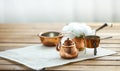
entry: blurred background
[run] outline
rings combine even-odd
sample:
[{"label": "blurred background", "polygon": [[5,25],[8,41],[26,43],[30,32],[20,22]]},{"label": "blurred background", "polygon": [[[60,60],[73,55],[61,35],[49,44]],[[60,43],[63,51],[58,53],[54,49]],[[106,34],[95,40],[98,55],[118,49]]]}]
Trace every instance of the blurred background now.
[{"label": "blurred background", "polygon": [[0,0],[0,23],[30,23],[47,22],[120,22],[120,0]]}]

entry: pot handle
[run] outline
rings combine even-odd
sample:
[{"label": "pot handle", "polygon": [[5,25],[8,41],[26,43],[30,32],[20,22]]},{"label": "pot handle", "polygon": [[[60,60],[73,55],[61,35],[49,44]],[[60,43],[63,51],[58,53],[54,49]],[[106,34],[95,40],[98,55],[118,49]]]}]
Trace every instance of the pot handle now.
[{"label": "pot handle", "polygon": [[59,51],[60,51],[61,45],[61,40],[56,46],[56,50]]},{"label": "pot handle", "polygon": [[103,24],[103,25],[96,29],[96,32],[105,27],[109,25],[106,23]]},{"label": "pot handle", "polygon": [[108,36],[110,37],[101,38],[101,40],[112,38],[112,36]]}]

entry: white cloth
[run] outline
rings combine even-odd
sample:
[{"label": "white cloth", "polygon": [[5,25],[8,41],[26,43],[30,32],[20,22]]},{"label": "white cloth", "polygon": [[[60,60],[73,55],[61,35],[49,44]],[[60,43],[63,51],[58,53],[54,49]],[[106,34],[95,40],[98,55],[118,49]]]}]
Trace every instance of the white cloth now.
[{"label": "white cloth", "polygon": [[39,70],[43,68],[55,66],[66,64],[72,62],[80,61],[93,58],[104,56],[109,55],[116,53],[116,52],[109,50],[99,47],[97,49],[97,54],[95,57],[93,53],[95,51],[92,49],[86,49],[86,55],[85,52],[80,52],[78,57],[74,59],[62,59],[59,54],[60,53],[56,51],[55,47],[46,47],[40,44],[41,45],[35,45],[22,48],[8,50],[0,52],[0,57],[6,58],[7,59],[12,60],[19,63],[24,64],[26,66],[35,70]]}]

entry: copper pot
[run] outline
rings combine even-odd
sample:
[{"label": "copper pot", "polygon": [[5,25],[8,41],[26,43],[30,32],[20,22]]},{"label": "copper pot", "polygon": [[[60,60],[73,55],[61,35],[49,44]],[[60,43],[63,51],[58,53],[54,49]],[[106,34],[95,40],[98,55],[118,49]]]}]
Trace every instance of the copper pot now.
[{"label": "copper pot", "polygon": [[[99,45],[100,41],[100,37],[95,35],[88,35],[90,36],[86,36],[85,39],[86,47],[89,48],[97,48]],[[95,45],[94,46],[94,44],[95,44]]]},{"label": "copper pot", "polygon": [[85,37],[85,43],[87,44],[85,44],[87,48],[94,48],[94,55],[97,55],[97,48],[99,45],[100,41],[100,37],[95,35],[90,35]]},{"label": "copper pot", "polygon": [[84,42],[84,38],[83,37],[79,38],[80,37],[74,37],[72,40],[74,41],[76,46],[79,51],[82,51],[86,48],[85,47],[84,44],[85,46]]},{"label": "copper pot", "polygon": [[71,40],[69,40],[69,38],[66,40],[65,41],[62,45],[60,41],[59,45],[55,48],[58,49],[56,50],[60,52],[60,56],[63,58],[67,59],[76,58],[78,55],[78,50],[75,45],[75,43]]},{"label": "copper pot", "polygon": [[45,32],[38,34],[38,38],[39,37],[42,44],[46,46],[56,46],[61,40],[63,36],[60,32],[52,31],[47,31],[49,32]]}]

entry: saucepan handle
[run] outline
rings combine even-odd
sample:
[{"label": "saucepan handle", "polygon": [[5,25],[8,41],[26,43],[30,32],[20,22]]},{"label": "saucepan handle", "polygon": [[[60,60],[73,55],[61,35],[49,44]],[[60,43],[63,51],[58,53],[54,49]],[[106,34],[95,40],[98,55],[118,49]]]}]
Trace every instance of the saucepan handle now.
[{"label": "saucepan handle", "polygon": [[109,25],[106,23],[104,24],[98,28],[97,27],[96,32],[105,27]]},{"label": "saucepan handle", "polygon": [[101,40],[108,39],[112,38],[112,36],[108,36],[110,37],[101,38]]}]

